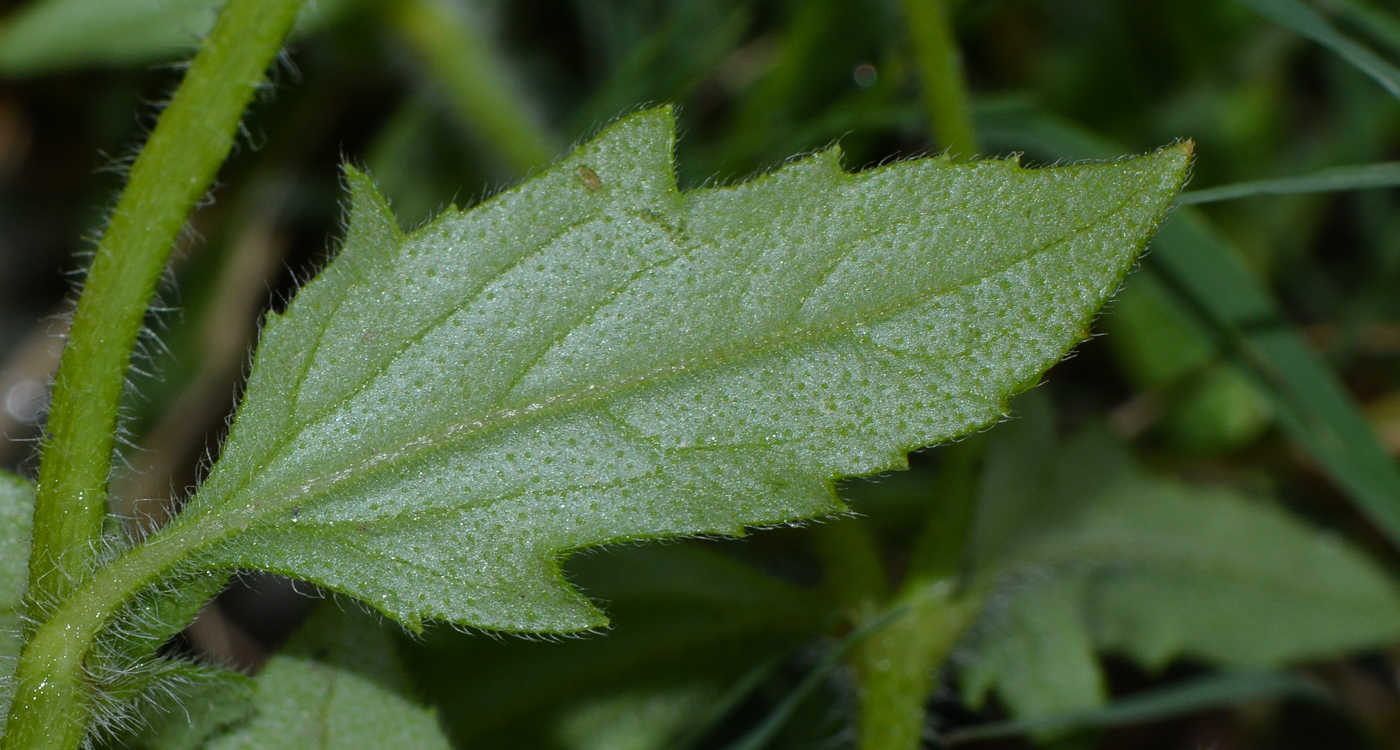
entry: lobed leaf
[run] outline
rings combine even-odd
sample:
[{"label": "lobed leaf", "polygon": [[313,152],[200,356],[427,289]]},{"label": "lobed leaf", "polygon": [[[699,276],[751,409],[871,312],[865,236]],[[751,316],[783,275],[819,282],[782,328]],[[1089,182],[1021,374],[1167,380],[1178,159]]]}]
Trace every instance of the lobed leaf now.
[{"label": "lobed leaf", "polygon": [[1400,636],[1400,594],[1382,569],[1343,540],[1310,527],[1277,508],[1219,489],[1192,487],[1142,474],[1119,445],[1095,429],[1086,430],[1061,447],[1051,449],[1054,422],[1036,400],[1022,399],[1028,418],[998,432],[989,454],[971,551],[977,585],[988,590],[984,614],[960,652],[964,690],[977,701],[994,686],[1013,713],[1030,718],[1103,706],[1108,695],[1095,653],[1110,650],[1156,669],[1183,655],[1234,668],[1269,668],[1385,643]]},{"label": "lobed leaf", "polygon": [[577,631],[606,622],[558,573],[561,554],[586,546],[663,536],[742,533],[746,526],[785,522],[840,511],[834,479],[904,467],[906,451],[966,433],[999,419],[1010,395],[1029,386],[1087,332],[1092,315],[1117,287],[1183,182],[1190,156],[1189,143],[1118,163],[1027,170],[1008,160],[955,165],[944,159],[915,160],[849,175],[833,148],[741,186],[678,192],[672,167],[674,120],[663,108],[627,117],[550,170],[470,211],[452,211],[405,235],[366,176],[349,170],[353,209],[344,249],[281,315],[269,316],[242,407],[217,465],[170,533],[199,538],[208,564],[264,569],[303,578],[357,597],[415,629],[427,617],[511,631]]}]

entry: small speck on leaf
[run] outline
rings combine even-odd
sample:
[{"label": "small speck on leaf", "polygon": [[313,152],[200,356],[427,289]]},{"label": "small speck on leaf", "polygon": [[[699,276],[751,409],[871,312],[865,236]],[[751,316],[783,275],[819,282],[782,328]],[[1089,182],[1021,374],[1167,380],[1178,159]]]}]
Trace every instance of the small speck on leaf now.
[{"label": "small speck on leaf", "polygon": [[582,183],[591,191],[595,192],[600,191],[603,185],[602,181],[595,171],[585,165],[580,165],[575,170],[575,174]]}]

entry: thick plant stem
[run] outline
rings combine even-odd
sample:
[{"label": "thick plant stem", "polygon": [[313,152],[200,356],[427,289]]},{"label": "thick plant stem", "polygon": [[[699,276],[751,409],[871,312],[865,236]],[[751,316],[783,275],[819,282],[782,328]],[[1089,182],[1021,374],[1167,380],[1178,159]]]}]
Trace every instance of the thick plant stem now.
[{"label": "thick plant stem", "polygon": [[558,148],[510,82],[510,77],[485,36],[463,14],[443,5],[442,0],[397,0],[386,8],[391,23],[450,94],[455,108],[466,124],[505,167],[518,175],[547,164],[557,155]]},{"label": "thick plant stem", "polygon": [[233,144],[241,117],[296,17],[300,0],[230,0],[133,166],[127,184],[98,245],[79,300],[56,380],[39,480],[30,567],[29,598],[40,615],[64,599],[89,571],[107,508],[107,489],[119,407],[132,350],[177,236],[198,200],[204,195]]},{"label": "thick plant stem", "polygon": [[903,0],[904,9],[923,87],[926,110],[936,144],[956,159],[965,160],[976,154],[978,149],[961,57],[953,35],[946,0]]}]

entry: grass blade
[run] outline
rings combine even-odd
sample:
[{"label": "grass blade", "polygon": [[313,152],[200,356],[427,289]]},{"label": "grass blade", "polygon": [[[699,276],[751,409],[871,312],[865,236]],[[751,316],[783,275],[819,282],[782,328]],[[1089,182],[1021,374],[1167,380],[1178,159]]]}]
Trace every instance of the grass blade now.
[{"label": "grass blade", "polygon": [[1218,346],[1245,362],[1273,399],[1285,432],[1309,453],[1394,545],[1400,545],[1400,473],[1334,370],[1310,347],[1300,333],[1286,322],[1279,306],[1242,262],[1227,241],[1213,230],[1203,215],[1178,210],[1157,235],[1149,266],[1216,332]]},{"label": "grass blade", "polygon": [[436,0],[409,0],[392,5],[387,11],[389,21],[451,95],[451,102],[464,122],[483,143],[494,157],[514,174],[521,175],[549,163],[558,151],[551,134],[544,128],[486,35],[472,23],[468,13]]},{"label": "grass blade", "polygon": [[1321,4],[1328,10],[1358,31],[1367,35],[1376,43],[1394,53],[1400,52],[1400,19],[1381,9],[1361,0],[1324,0]]},{"label": "grass blade", "polygon": [[1275,195],[1301,193],[1334,192],[1400,186],[1400,162],[1382,162],[1363,165],[1351,165],[1324,169],[1311,174],[1236,183],[1183,193],[1174,202],[1178,207],[1264,195]]},{"label": "grass blade", "polygon": [[[1287,436],[1310,455],[1324,471],[1378,527],[1394,545],[1400,546],[1400,472],[1334,370],[1285,319],[1278,303],[1226,239],[1218,234],[1205,216],[1190,208],[1174,212],[1153,240],[1154,252],[1143,262],[1146,269],[1162,277],[1186,306],[1214,333],[1215,344],[1240,359],[1267,389]],[[1105,158],[1119,148],[1077,125],[1031,107],[983,108],[983,132],[996,150],[1026,149],[1035,157],[1048,160]],[[1241,0],[1268,4],[1273,0]]]},{"label": "grass blade", "polygon": [[1276,698],[1299,698],[1316,701],[1326,701],[1330,698],[1320,687],[1305,679],[1287,674],[1244,673],[1206,677],[1123,699],[1098,710],[1070,713],[1033,719],[1001,721],[954,731],[943,737],[944,742],[951,745],[986,740],[999,739],[1037,733],[1080,728],[1102,728],[1149,722],[1219,707],[1232,706],[1256,700]]},{"label": "grass blade", "polygon": [[758,726],[733,743],[727,746],[724,750],[762,750],[774,738],[801,703],[842,660],[850,650],[868,637],[904,616],[909,610],[909,605],[902,605],[893,608],[849,634],[833,648],[806,674],[803,679]]},{"label": "grass blade", "polygon": [[1343,34],[1334,27],[1319,13],[1299,0],[1236,0],[1266,18],[1327,48],[1379,83],[1394,96],[1400,97],[1400,70],[1366,47]]}]

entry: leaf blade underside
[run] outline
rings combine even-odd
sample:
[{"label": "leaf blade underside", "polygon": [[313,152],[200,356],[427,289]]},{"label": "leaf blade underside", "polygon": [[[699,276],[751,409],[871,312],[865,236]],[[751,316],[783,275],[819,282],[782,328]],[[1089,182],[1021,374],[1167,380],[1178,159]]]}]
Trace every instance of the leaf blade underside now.
[{"label": "leaf blade underside", "polygon": [[905,453],[998,420],[1010,395],[1027,387],[1086,334],[1093,314],[1116,288],[1182,183],[1190,157],[1188,143],[1120,163],[1025,171],[1011,161],[956,165],[932,158],[847,174],[833,149],[738,187],[678,192],[672,166],[674,120],[662,108],[627,117],[545,173],[467,212],[453,211],[405,236],[366,176],[350,171],[353,212],[340,256],[266,327],[243,404],[219,462],[176,525],[203,522],[225,531],[208,563],[264,569],[307,579],[359,598],[413,628],[427,617],[501,630],[574,631],[603,625],[605,618],[560,578],[557,559],[568,550],[616,541],[708,533],[721,534],[840,511],[833,479],[903,467]]}]

